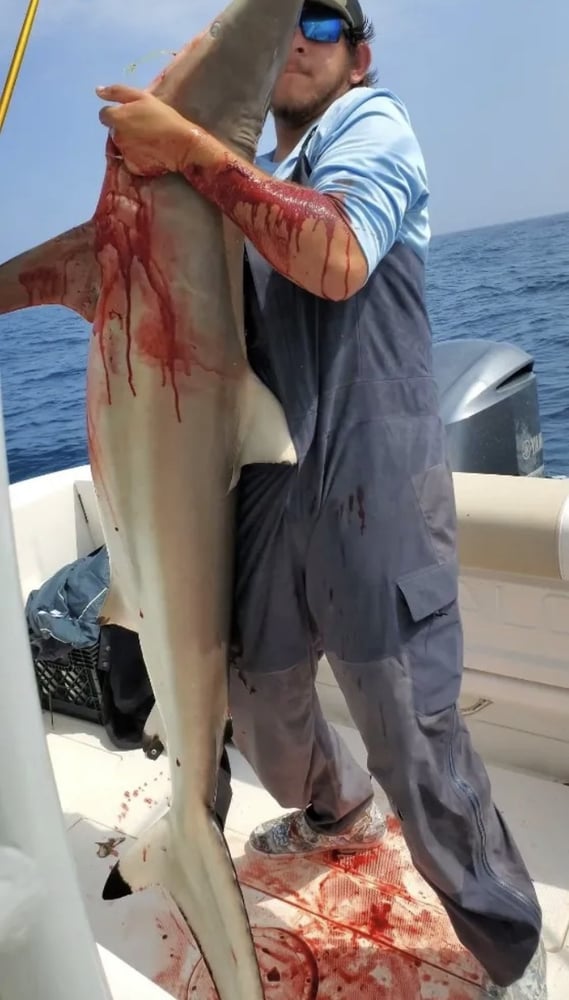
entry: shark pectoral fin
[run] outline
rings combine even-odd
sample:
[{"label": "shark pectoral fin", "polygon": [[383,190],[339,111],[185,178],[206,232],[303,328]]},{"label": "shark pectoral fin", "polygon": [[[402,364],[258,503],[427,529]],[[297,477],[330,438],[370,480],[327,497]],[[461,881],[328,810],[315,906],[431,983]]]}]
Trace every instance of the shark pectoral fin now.
[{"label": "shark pectoral fin", "polygon": [[168,855],[169,831],[166,817],[162,817],[135,841],[112,869],[106,880],[101,897],[106,900],[117,899],[152,886],[162,885],[166,876],[166,862]]},{"label": "shark pectoral fin", "polygon": [[95,252],[95,229],[92,221],[68,231],[9,260],[0,266],[0,315],[33,306],[56,304],[65,306],[73,310],[89,322],[93,321],[101,283],[100,269]]},{"label": "shark pectoral fin", "polygon": [[283,408],[271,391],[266,387],[250,369],[243,390],[239,434],[239,449],[233,472],[232,487],[238,482],[241,466],[254,463],[273,463],[296,464],[297,456]]}]

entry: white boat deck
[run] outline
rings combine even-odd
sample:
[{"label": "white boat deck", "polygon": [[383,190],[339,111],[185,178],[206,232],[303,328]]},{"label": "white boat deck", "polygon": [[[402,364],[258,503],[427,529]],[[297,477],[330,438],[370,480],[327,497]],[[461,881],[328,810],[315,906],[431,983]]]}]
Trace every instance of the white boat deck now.
[{"label": "white boat deck", "polygon": [[[265,861],[245,854],[245,842],[252,826],[281,811],[237,752],[231,749],[234,795],[225,833],[236,862],[257,945],[268,1000],[354,1000],[473,1000],[483,997],[481,969],[460,946],[438,901],[413,868],[393,816],[390,820],[384,848],[353,859],[333,857]],[[44,715],[48,745],[66,825],[91,926],[101,950],[115,1000],[151,1000],[165,995],[184,1000],[213,1000],[216,996],[191,936],[163,891],[154,889],[111,903],[100,899],[105,878],[117,855],[166,807],[169,791],[169,766],[166,754],[153,763],[139,751],[115,751],[101,728],[63,716]],[[568,1000],[569,991],[569,789],[561,784],[492,766],[494,796],[512,828],[533,876],[544,912],[544,936],[548,954],[549,1000]],[[359,736],[353,729],[338,727],[359,760],[366,760]],[[141,973],[148,982],[138,981],[119,960]],[[378,802],[386,810],[381,792],[377,789]]]}]

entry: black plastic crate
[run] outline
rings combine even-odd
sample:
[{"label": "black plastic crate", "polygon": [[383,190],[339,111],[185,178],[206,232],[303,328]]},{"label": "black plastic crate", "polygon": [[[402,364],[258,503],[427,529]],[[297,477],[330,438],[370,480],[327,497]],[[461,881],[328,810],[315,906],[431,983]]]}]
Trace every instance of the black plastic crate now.
[{"label": "black plastic crate", "polygon": [[103,700],[100,665],[100,643],[81,649],[72,649],[65,660],[48,660],[34,659],[34,665],[42,709],[98,723],[103,725]]}]

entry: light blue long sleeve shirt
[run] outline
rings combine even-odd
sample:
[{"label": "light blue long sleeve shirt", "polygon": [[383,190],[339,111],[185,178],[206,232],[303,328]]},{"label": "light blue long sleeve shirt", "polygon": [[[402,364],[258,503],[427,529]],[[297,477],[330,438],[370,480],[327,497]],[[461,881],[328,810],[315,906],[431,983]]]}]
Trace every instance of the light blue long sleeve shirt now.
[{"label": "light blue long sleeve shirt", "polygon": [[[370,276],[395,242],[407,243],[422,260],[426,260],[430,238],[428,207],[429,190],[423,156],[405,107],[399,98],[387,89],[355,88],[333,103],[320,119],[306,151],[312,170],[310,186],[321,193],[340,196],[344,210],[367,261]],[[274,151],[259,155],[256,161],[257,167],[279,179],[289,178],[295,166],[306,135],[280,164],[273,160]]]}]

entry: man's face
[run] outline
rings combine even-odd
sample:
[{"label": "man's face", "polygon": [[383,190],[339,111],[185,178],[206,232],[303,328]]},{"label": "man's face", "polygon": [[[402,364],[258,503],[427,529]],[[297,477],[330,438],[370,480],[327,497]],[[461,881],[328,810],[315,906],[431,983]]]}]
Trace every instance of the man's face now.
[{"label": "man's face", "polygon": [[[271,110],[274,116],[292,127],[301,127],[315,120],[338,97],[349,90],[352,83],[353,59],[347,39],[343,33],[337,43],[308,41],[303,35],[301,29],[297,26],[288,60],[272,94]],[[336,17],[336,12],[323,8],[306,5],[305,12],[318,17]]]}]

